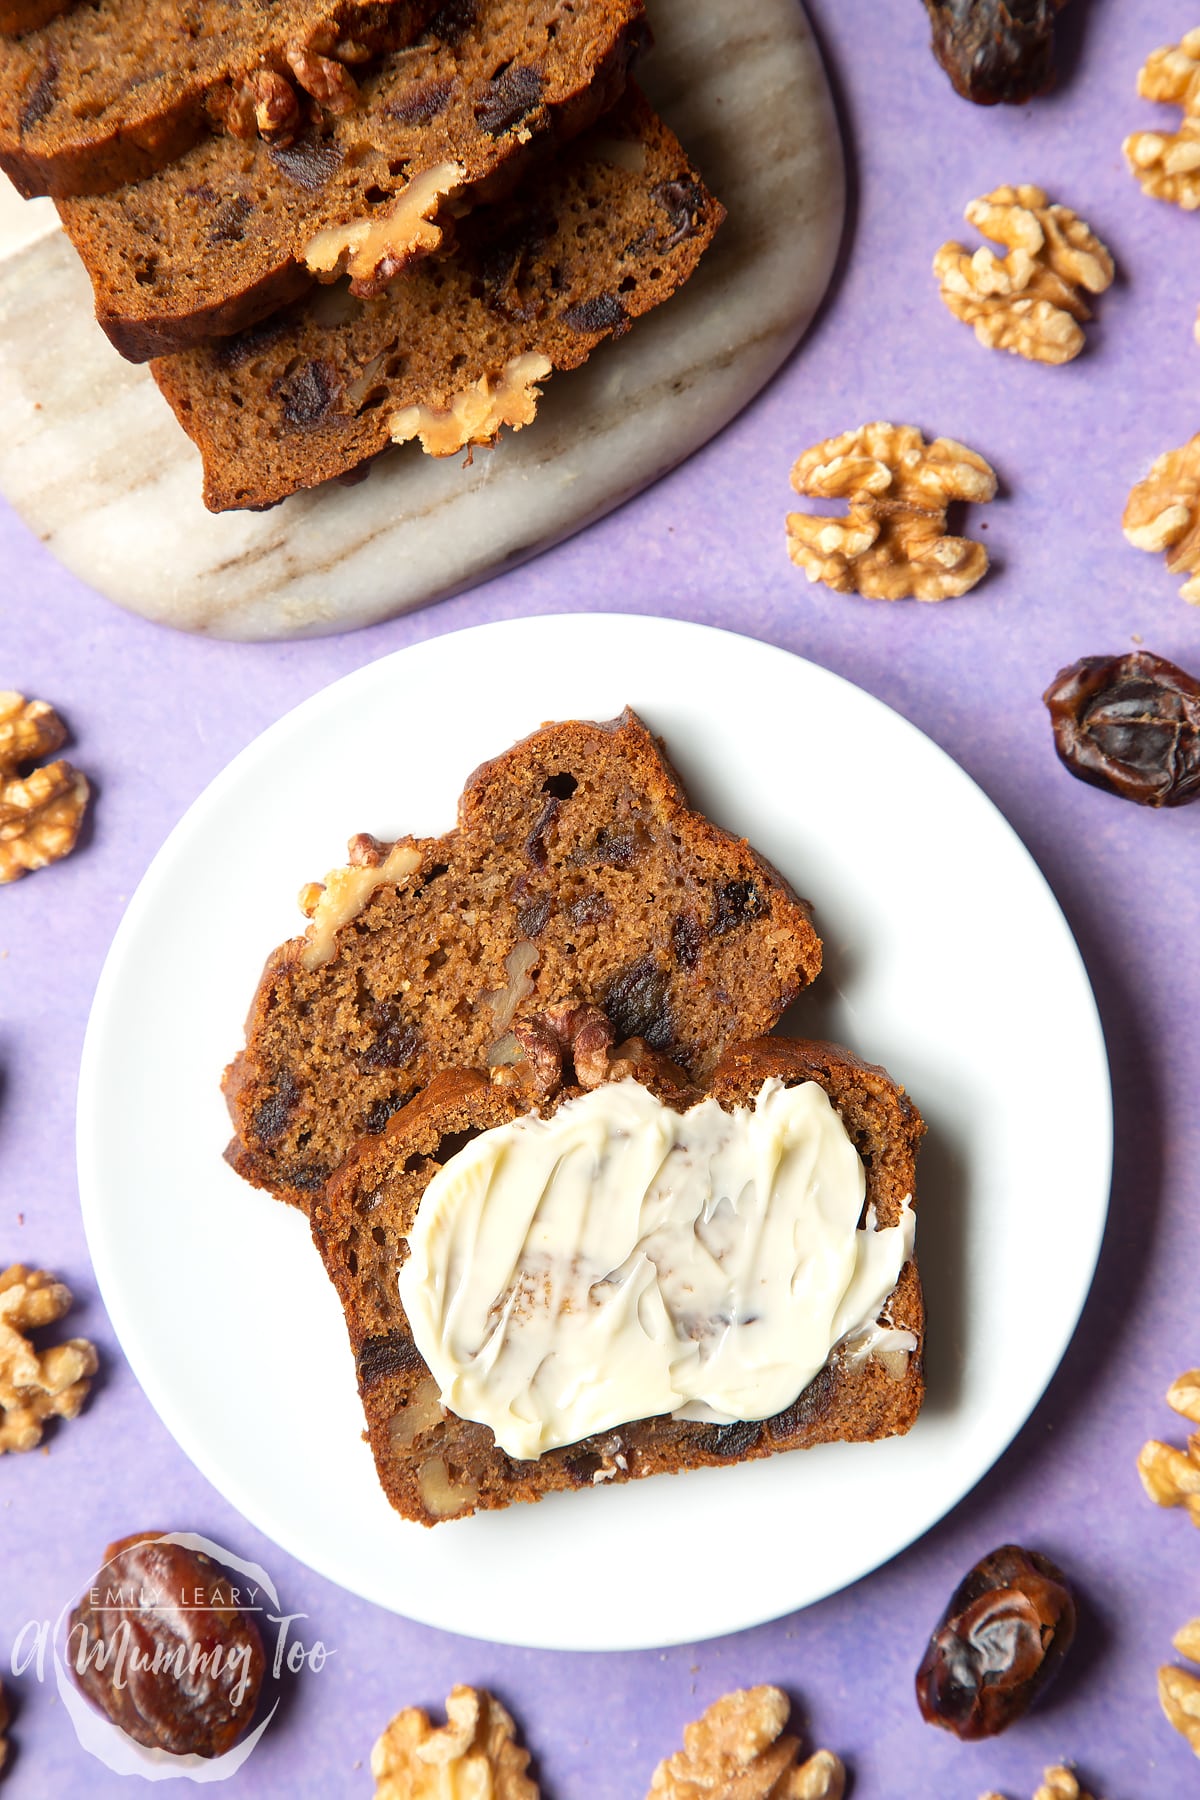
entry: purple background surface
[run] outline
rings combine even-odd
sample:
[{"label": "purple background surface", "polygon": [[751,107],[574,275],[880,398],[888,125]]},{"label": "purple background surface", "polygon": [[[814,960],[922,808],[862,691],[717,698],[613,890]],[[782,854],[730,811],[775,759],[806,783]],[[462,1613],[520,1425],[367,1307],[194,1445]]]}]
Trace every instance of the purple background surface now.
[{"label": "purple background surface", "polygon": [[[1024,1800],[1047,1762],[1069,1757],[1106,1800],[1191,1792],[1198,1775],[1190,1751],[1159,1714],[1154,1681],[1175,1629],[1200,1609],[1200,1543],[1184,1515],[1152,1509],[1133,1468],[1145,1438],[1185,1436],[1161,1398],[1171,1378],[1200,1359],[1193,1321],[1200,1151],[1200,807],[1156,816],[1071,781],[1055,760],[1039,693],[1063,663],[1139,643],[1200,673],[1200,622],[1160,563],[1125,546],[1118,524],[1127,490],[1157,454],[1196,430],[1200,352],[1191,338],[1200,220],[1142,198],[1119,154],[1122,134],[1159,115],[1135,96],[1135,73],[1147,50],[1196,24],[1187,0],[1135,7],[1079,0],[1067,16],[1061,90],[1029,109],[981,111],[958,101],[930,57],[918,0],[811,0],[842,110],[854,194],[842,264],[825,310],[800,353],[732,427],[671,477],[587,534],[461,598],[362,634],[295,645],[235,646],[183,638],[126,616],[62,571],[11,513],[0,510],[0,682],[52,700],[72,722],[75,759],[96,781],[94,823],[72,859],[4,891],[0,913],[0,1262],[24,1259],[61,1271],[79,1297],[70,1327],[98,1341],[105,1371],[82,1418],[0,1468],[0,1663],[16,1707],[13,1800],[130,1789],[80,1750],[51,1682],[6,1679],[11,1646],[24,1622],[52,1616],[87,1583],[108,1540],[141,1527],[194,1528],[268,1567],[290,1612],[335,1652],[321,1674],[307,1674],[230,1790],[242,1795],[370,1795],[370,1744],[400,1705],[437,1706],[456,1680],[489,1685],[515,1710],[549,1800],[636,1800],[687,1721],[728,1688],[769,1680],[787,1687],[812,1738],[847,1758],[855,1800],[973,1800],[990,1786]],[[816,1607],[732,1638],[661,1653],[577,1656],[514,1651],[412,1625],[331,1587],[255,1533],[183,1458],[130,1376],[94,1288],[77,1206],[72,1141],[75,1074],[93,985],[125,903],[169,828],[230,757],[293,704],[364,661],[434,634],[494,618],[578,609],[651,611],[736,629],[813,658],[877,694],[944,746],[1000,805],[1042,864],[1082,945],[1108,1034],[1116,1101],[1116,1172],[1111,1219],[1095,1288],[1074,1344],[1035,1416],[991,1474],[945,1522],[884,1569]],[[973,595],[935,607],[862,603],[807,584],[783,551],[790,461],[816,439],[879,416],[964,439],[1000,471],[1001,495],[969,528],[985,529],[994,571]],[[1028,180],[1082,211],[1114,250],[1121,272],[1078,363],[1056,371],[987,352],[938,303],[928,264],[972,197],[1001,182]],[[1006,1539],[1041,1547],[1071,1570],[1081,1599],[1081,1638],[1058,1688],[1037,1714],[992,1745],[962,1746],[919,1721],[911,1678],[928,1630],[965,1567]],[[628,1566],[599,1568],[580,1606],[618,1608],[628,1583],[655,1580],[631,1544]],[[735,1580],[737,1517],[695,1580]],[[1030,1259],[1027,1306],[1040,1306],[1056,1275]],[[1030,1032],[1055,1032],[1054,1018],[1030,1017]]]}]

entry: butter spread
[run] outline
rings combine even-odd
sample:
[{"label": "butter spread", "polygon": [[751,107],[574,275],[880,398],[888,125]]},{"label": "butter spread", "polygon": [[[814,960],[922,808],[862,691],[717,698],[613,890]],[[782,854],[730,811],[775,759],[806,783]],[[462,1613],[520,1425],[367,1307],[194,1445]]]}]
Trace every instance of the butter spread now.
[{"label": "butter spread", "polygon": [[847,1336],[864,1343],[912,1251],[915,1221],[908,1197],[898,1225],[880,1230],[863,1212],[866,1178],[857,1152],[822,1087],[811,1082],[788,1088],[772,1077],[749,1106],[727,1112],[712,1098],[677,1114],[632,1079],[604,1085],[562,1105],[547,1120],[531,1114],[480,1134],[437,1172],[422,1198],[398,1288],[416,1343],[450,1411],[488,1425],[507,1454],[524,1459],[642,1417],[665,1414],[720,1423],[767,1418],[792,1403]]}]

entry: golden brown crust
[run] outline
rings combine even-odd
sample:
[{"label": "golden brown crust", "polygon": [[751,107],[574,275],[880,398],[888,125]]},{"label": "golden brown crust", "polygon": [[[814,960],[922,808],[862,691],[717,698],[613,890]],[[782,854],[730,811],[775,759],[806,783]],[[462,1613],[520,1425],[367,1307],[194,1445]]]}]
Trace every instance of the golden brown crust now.
[{"label": "golden brown crust", "polygon": [[95,0],[95,4],[53,8],[39,28],[0,48],[0,167],[24,195],[70,196],[106,192],[126,182],[142,180],[183,155],[214,128],[214,108],[255,71],[268,68],[286,79],[290,46],[319,36],[401,46],[420,33],[438,0],[276,0],[269,8],[233,0],[205,0],[203,30],[193,34],[174,7],[159,7],[144,0]]},{"label": "golden brown crust", "polygon": [[[282,141],[210,135],[157,173],[106,193],[67,200],[60,207],[63,223],[92,277],[98,320],[122,355],[139,362],[246,330],[311,287],[308,246],[359,221],[382,231],[379,253],[355,262],[356,292],[374,298],[405,265],[454,242],[456,214],[505,196],[529,171],[618,101],[644,31],[641,0],[591,0],[566,12],[555,0],[484,0],[465,34],[426,37],[357,71],[358,102],[341,117],[312,121]],[[402,250],[403,234],[384,248],[387,215],[416,187],[435,176],[435,194],[416,238]],[[318,256],[311,268],[332,271]]]},{"label": "golden brown crust", "polygon": [[379,886],[359,913],[336,933],[328,961],[305,968],[305,939],[292,940],[272,953],[249,1012],[246,1048],[226,1072],[224,1087],[236,1134],[228,1158],[245,1178],[306,1207],[363,1132],[377,1131],[442,1068],[485,1066],[516,1016],[571,998],[605,1007],[619,1039],[638,1036],[703,1080],[730,1041],[772,1028],[792,999],[819,972],[821,947],[806,907],[751,848],[691,810],[645,725],[629,711],[605,726],[576,720],[543,728],[472,774],[460,802],[458,827],[441,838],[411,841],[420,867],[400,883]]},{"label": "golden brown crust", "polygon": [[[906,1432],[915,1421],[923,1394],[923,1303],[916,1261],[906,1263],[886,1310],[889,1323],[916,1336],[919,1347],[900,1372],[871,1357],[857,1359],[838,1353],[788,1409],[767,1421],[715,1427],[660,1417],[642,1420],[521,1463],[501,1452],[488,1428],[444,1412],[409,1331],[395,1284],[421,1197],[433,1174],[468,1138],[529,1111],[528,1096],[465,1070],[445,1076],[393,1119],[384,1134],[358,1145],[311,1214],[315,1240],[344,1306],[377,1472],[388,1499],[404,1516],[425,1523],[539,1498],[547,1492],[752,1459],[828,1441],[866,1441]],[[881,1227],[895,1222],[905,1197],[915,1196],[915,1155],[924,1126],[912,1101],[882,1070],[835,1045],[763,1037],[728,1049],[714,1072],[708,1090],[725,1106],[749,1102],[770,1075],[790,1085],[813,1079],[830,1095],[866,1165],[867,1193]],[[668,1103],[683,1107],[690,1102],[648,1070],[646,1084]],[[543,1110],[550,1111],[577,1090],[567,1089]]]}]

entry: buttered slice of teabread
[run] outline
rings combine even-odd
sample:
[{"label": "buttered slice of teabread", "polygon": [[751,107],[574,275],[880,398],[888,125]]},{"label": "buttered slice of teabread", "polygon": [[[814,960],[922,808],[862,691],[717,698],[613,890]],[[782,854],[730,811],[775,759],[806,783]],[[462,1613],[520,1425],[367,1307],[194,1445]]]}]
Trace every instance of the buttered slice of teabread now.
[{"label": "buttered slice of teabread", "polygon": [[834,1045],[769,1038],[731,1047],[703,1092],[639,1041],[575,1050],[598,1020],[556,1016],[563,1086],[539,1096],[537,1071],[448,1072],[351,1157],[314,1212],[314,1233],[345,1308],[377,1469],[388,1498],[404,1516],[429,1524],[552,1492],[743,1460],[828,1441],[878,1439],[909,1430],[922,1402],[923,1306],[915,1259],[915,1152],[924,1127],[913,1104],[887,1074]]}]

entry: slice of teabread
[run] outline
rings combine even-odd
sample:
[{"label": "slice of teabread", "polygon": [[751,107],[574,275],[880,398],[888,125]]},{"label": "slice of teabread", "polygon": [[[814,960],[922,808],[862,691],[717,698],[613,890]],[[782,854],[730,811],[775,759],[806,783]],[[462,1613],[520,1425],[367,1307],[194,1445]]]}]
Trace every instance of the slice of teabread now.
[{"label": "slice of teabread", "polygon": [[204,459],[204,501],[213,510],[268,508],[296,491],[350,473],[392,444],[417,438],[433,454],[450,455],[533,421],[544,378],[583,363],[598,344],[665,300],[691,275],[723,216],[673,135],[631,85],[622,103],[502,206],[481,209],[463,223],[453,255],[419,261],[378,300],[360,303],[339,289],[321,289],[247,333],[152,364],[155,379]]},{"label": "slice of teabread", "polygon": [[[354,70],[361,58],[410,41],[425,27],[437,0],[220,0],[191,0],[190,4],[164,5],[158,0],[88,0],[72,7],[41,9],[46,22],[0,42],[0,167],[23,195],[67,196],[106,191],[159,170],[212,131],[240,133],[232,152],[242,154],[261,129],[278,137],[291,122],[356,103]],[[34,0],[0,0],[29,14]]]},{"label": "slice of teabread", "polygon": [[312,1213],[313,1234],[344,1307],[377,1472],[388,1499],[404,1517],[428,1525],[560,1491],[743,1461],[826,1442],[876,1440],[908,1431],[922,1403],[924,1310],[914,1251],[915,1153],[924,1128],[915,1106],[883,1070],[834,1045],[769,1037],[729,1047],[700,1090],[640,1041],[613,1047],[593,1009],[554,1009],[525,1028],[559,1042],[561,1088],[545,1055],[521,1071],[448,1071],[349,1156]]},{"label": "slice of teabread", "polygon": [[311,286],[345,272],[357,297],[376,297],[407,265],[452,243],[456,221],[475,204],[493,202],[618,101],[631,63],[646,36],[642,0],[474,0],[474,5],[442,9],[422,39],[358,70],[355,102],[336,116],[319,111],[289,132],[245,142],[226,134],[208,135],[166,169],[110,192],[61,202],[61,218],[92,279],[97,318],[121,353],[138,362],[248,328]]},{"label": "slice of teabread", "polygon": [[641,720],[628,711],[607,724],[575,721],[546,725],[473,773],[459,801],[457,827],[437,838],[351,841],[352,862],[310,893],[308,931],[272,952],[250,1009],[245,1048],[226,1072],[224,1087],[236,1134],[226,1156],[243,1177],[306,1209],[361,1134],[376,1132],[442,1069],[461,1066],[500,1066],[523,1055],[511,1026],[520,1014],[570,995],[606,1008],[621,1038],[638,1035],[703,1081],[731,1041],[767,1031],[820,970],[821,945],[807,908],[778,873],[746,843],[693,811],[661,747]]}]

